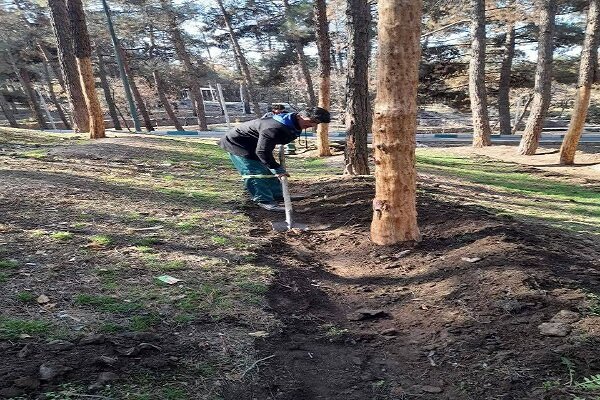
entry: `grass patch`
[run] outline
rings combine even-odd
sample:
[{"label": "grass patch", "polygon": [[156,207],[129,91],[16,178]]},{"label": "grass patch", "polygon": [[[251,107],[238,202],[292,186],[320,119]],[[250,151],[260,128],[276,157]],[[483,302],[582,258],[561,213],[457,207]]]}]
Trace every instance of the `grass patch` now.
[{"label": "grass patch", "polygon": [[51,325],[49,322],[35,319],[28,320],[22,319],[4,319],[0,319],[0,338],[5,339],[16,339],[23,335],[45,335],[49,333],[51,329]]},{"label": "grass patch", "polygon": [[60,232],[55,232],[50,235],[51,237],[52,238],[56,240],[63,241],[71,240],[73,237],[73,233],[65,231],[58,231]]},{"label": "grass patch", "polygon": [[31,292],[23,291],[24,292],[19,292],[17,295],[17,299],[22,302],[25,303],[30,303],[34,301],[35,297]]},{"label": "grass patch", "polygon": [[138,246],[133,247],[139,252],[148,254],[150,253],[154,253],[155,251],[156,250],[149,246],[138,245]]},{"label": "grass patch", "polygon": [[156,237],[143,237],[145,238],[140,238],[135,241],[134,244],[138,246],[150,246],[161,243],[161,239]]},{"label": "grass patch", "polygon": [[124,326],[119,324],[108,322],[101,325],[98,330],[102,333],[117,333],[126,331],[128,329]]},{"label": "grass patch", "polygon": [[15,260],[9,260],[3,259],[5,260],[0,260],[0,269],[6,269],[4,270],[11,269],[17,269],[19,266],[18,262]]},{"label": "grass patch", "polygon": [[38,159],[42,159],[48,156],[48,152],[45,150],[30,150],[32,151],[28,151],[20,153],[20,156],[27,158]]},{"label": "grass patch", "polygon": [[502,212],[508,212],[515,216],[530,217],[544,220],[552,226],[579,232],[600,234],[600,191],[565,182],[526,172],[517,164],[494,161],[480,157],[471,158],[444,154],[431,150],[418,149],[417,154],[418,170],[430,173],[455,176],[471,183],[488,187],[489,193],[500,195],[495,198],[487,198],[485,190],[482,196],[454,194],[450,189],[445,195],[451,197],[457,197],[459,201],[471,201]]},{"label": "grass patch", "polygon": [[160,322],[160,318],[155,315],[139,315],[131,318],[131,320],[129,325],[129,329],[133,331],[147,331],[152,327]]},{"label": "grass patch", "polygon": [[126,302],[112,297],[86,294],[80,294],[75,297],[75,303],[78,305],[85,306],[107,312],[112,313],[127,313],[139,309],[140,305],[133,302]]},{"label": "grass patch", "polygon": [[6,273],[0,272],[0,283],[4,283],[8,281],[8,277],[9,277]]},{"label": "grass patch", "polygon": [[90,245],[95,246],[107,246],[113,243],[113,242],[112,238],[106,235],[95,235],[90,238]]}]

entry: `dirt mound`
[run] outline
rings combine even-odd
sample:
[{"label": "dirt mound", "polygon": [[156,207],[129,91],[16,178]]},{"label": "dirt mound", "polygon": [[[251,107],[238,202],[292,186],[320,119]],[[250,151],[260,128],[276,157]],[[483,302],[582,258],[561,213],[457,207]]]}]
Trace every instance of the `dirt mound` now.
[{"label": "dirt mound", "polygon": [[[598,288],[600,245],[597,240],[580,238],[540,225],[525,224],[506,217],[496,217],[482,208],[447,202],[436,196],[435,182],[431,182],[419,199],[419,217],[424,240],[413,248],[400,246],[376,247],[368,239],[372,185],[369,179],[334,179],[296,190],[310,191],[314,196],[298,203],[298,218],[322,229],[305,233],[274,236],[262,262],[277,266],[278,276],[269,293],[271,307],[286,326],[275,335],[259,342],[261,357],[271,357],[260,366],[261,398],[302,399],[407,399],[411,398],[482,399],[518,399],[565,398],[568,389],[556,383],[569,374],[564,359],[581,377],[598,373],[595,330],[599,319],[590,309],[588,293]],[[561,310],[575,311],[576,318],[565,323],[567,337],[543,336],[538,326],[549,321]],[[270,235],[266,225],[257,235]]]}]

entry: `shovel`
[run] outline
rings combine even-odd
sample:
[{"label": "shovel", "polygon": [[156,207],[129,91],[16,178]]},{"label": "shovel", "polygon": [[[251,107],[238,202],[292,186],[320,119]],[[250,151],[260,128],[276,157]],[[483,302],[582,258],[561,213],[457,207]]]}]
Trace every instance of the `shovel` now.
[{"label": "shovel", "polygon": [[[280,179],[282,187],[282,192],[284,200],[285,215],[286,217],[285,221],[280,221],[272,222],[273,229],[278,232],[284,232],[293,229],[306,230],[308,229],[307,225],[299,223],[293,221],[293,209],[289,190],[288,177],[282,176]],[[285,159],[284,155],[283,144],[280,148],[279,155],[281,165],[285,167]]]}]

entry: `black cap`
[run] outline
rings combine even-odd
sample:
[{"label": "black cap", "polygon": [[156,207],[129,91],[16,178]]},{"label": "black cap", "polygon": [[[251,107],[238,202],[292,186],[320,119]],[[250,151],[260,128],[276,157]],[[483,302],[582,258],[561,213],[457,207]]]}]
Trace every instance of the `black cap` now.
[{"label": "black cap", "polygon": [[309,118],[316,123],[329,123],[331,120],[331,116],[329,111],[323,108],[319,107],[312,107],[302,112],[302,114]]}]

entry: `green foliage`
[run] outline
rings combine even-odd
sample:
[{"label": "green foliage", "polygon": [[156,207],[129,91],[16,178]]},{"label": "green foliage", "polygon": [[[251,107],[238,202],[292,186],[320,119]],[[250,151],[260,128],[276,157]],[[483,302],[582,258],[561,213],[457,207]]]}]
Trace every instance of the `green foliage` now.
[{"label": "green foliage", "polygon": [[94,246],[107,246],[113,243],[113,242],[112,238],[106,235],[95,235],[90,238],[90,244]]},{"label": "green foliage", "polygon": [[73,233],[64,231],[59,231],[61,232],[55,232],[50,235],[53,239],[59,240],[61,241],[65,241],[69,240],[73,238]]},{"label": "green foliage", "polygon": [[18,262],[15,260],[0,260],[0,269],[17,269],[19,266]]},{"label": "green foliage", "polygon": [[584,377],[582,381],[575,384],[575,387],[587,391],[595,391],[600,390],[600,374],[596,375],[593,375],[589,377]]},{"label": "green foliage", "polygon": [[29,303],[34,301],[35,297],[31,292],[23,291],[24,292],[19,292],[17,295],[17,299],[22,302],[25,303]]},{"label": "green foliage", "polygon": [[103,311],[113,313],[127,313],[140,308],[139,304],[132,302],[125,302],[115,298],[106,296],[84,294],[80,294],[75,297],[75,303],[79,305],[91,307]]},{"label": "green foliage", "polygon": [[40,320],[32,319],[28,320],[22,319],[18,319],[0,318],[0,339],[15,339],[22,335],[41,335],[49,333],[52,325],[49,322]]}]

